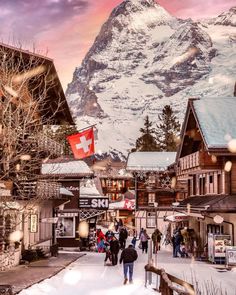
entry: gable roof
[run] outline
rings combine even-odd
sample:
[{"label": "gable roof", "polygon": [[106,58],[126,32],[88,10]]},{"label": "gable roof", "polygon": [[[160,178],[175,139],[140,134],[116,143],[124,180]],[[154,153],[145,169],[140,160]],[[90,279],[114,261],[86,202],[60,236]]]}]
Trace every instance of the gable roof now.
[{"label": "gable roof", "polygon": [[28,63],[28,69],[32,69],[36,64],[29,62],[30,58],[34,57],[38,60],[40,65],[44,65],[48,69],[51,80],[49,89],[47,89],[47,94],[45,100],[49,107],[47,107],[47,111],[44,115],[49,114],[47,115],[52,116],[55,125],[60,124],[68,124],[75,125],[72,117],[70,111],[63,89],[60,81],[54,64],[53,59],[47,57],[40,54],[12,46],[0,42],[1,55],[7,53],[5,52],[10,52],[12,56],[12,53],[16,57],[20,57],[24,62]]},{"label": "gable roof", "polygon": [[184,141],[184,135],[186,131],[190,114],[192,110],[192,112],[197,124],[202,138],[206,148],[210,152],[220,152],[229,153],[228,148],[228,137],[231,137],[232,139],[236,138],[236,126],[235,122],[236,116],[236,97],[206,97],[201,99],[197,98],[193,98],[189,99],[186,112],[184,121],[182,126],[181,135],[182,140],[177,152],[176,160],[180,157]]},{"label": "gable roof", "polygon": [[133,152],[128,155],[127,165],[126,166],[126,170],[131,171],[163,171],[167,169],[167,167],[175,162],[176,152]]},{"label": "gable roof", "polygon": [[230,136],[232,138],[236,138],[236,123],[235,125],[236,117],[236,98],[232,97],[222,98],[219,97],[215,98],[202,98],[199,100],[193,100],[192,103],[193,110],[198,123],[199,127],[208,149],[214,148],[227,149],[228,141],[227,136]]},{"label": "gable roof", "polygon": [[59,177],[70,177],[74,176],[75,177],[92,176],[94,174],[93,173],[85,162],[80,160],[72,160],[70,161],[60,162],[62,161],[47,163],[42,164],[42,166],[41,171],[42,175],[47,175]]}]

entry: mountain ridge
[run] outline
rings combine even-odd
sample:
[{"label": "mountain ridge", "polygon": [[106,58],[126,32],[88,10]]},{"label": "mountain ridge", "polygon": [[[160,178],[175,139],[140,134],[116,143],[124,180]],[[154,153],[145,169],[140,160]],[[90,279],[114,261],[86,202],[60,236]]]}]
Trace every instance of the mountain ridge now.
[{"label": "mountain ridge", "polygon": [[[188,97],[193,96],[224,95],[228,96],[233,93],[234,82],[232,78],[236,68],[235,56],[234,52],[235,40],[234,26],[219,22],[222,18],[215,18],[207,21],[195,22],[190,19],[186,20],[181,20],[172,16],[153,0],[126,0],[113,9],[108,19],[103,25],[93,44],[84,59],[80,67],[76,68],[72,81],[68,86],[66,94],[70,106],[79,126],[83,128],[87,124],[97,124],[98,134],[97,148],[99,152],[111,152],[126,155],[134,145],[139,133],[139,129],[142,125],[144,117],[148,114],[151,120],[156,120],[165,104],[170,104],[181,121]],[[224,21],[227,17],[227,23],[233,23],[235,15],[231,10],[224,13]]]}]

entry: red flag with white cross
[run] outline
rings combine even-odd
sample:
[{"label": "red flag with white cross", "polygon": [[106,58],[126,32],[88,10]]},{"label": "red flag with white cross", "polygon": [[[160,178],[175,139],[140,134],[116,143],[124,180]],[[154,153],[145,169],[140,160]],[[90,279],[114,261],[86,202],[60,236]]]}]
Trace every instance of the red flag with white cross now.
[{"label": "red flag with white cross", "polygon": [[124,208],[124,209],[131,210],[135,210],[135,202],[136,201],[132,200],[125,199]]},{"label": "red flag with white cross", "polygon": [[94,154],[95,150],[94,149],[94,135],[93,128],[90,128],[86,130],[67,137],[68,140],[74,155],[74,158],[78,159],[82,159],[90,156]]}]

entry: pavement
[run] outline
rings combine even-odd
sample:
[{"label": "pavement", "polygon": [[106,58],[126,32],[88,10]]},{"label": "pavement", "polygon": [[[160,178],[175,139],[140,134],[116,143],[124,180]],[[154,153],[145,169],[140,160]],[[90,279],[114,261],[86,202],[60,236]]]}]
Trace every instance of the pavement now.
[{"label": "pavement", "polygon": [[50,257],[46,259],[36,261],[31,263],[27,265],[20,265],[15,267],[11,269],[0,273],[0,285],[12,285],[14,295],[17,294],[22,290],[31,286],[32,285],[40,282],[47,278],[49,278],[55,275],[65,268],[70,264],[86,254],[82,252],[64,252],[60,253],[57,257]]}]

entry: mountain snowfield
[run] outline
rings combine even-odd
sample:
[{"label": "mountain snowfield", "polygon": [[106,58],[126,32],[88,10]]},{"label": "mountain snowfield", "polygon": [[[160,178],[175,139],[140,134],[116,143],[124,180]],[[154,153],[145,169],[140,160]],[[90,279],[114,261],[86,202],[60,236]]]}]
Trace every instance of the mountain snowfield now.
[{"label": "mountain snowfield", "polygon": [[68,86],[66,93],[68,101],[79,128],[83,128],[89,125],[96,124],[97,131],[96,152],[115,154],[126,156],[140,135],[139,130],[143,125],[144,118],[147,114],[154,123],[158,123],[158,115],[166,104],[170,104],[182,123],[187,101],[189,97],[216,97],[232,96],[234,88],[236,67],[236,7],[213,19],[194,22],[190,19],[186,20],[180,20],[171,15],[154,0],[125,0],[113,10],[109,18],[104,24],[94,43],[84,59],[81,66],[75,69],[72,82]]}]

